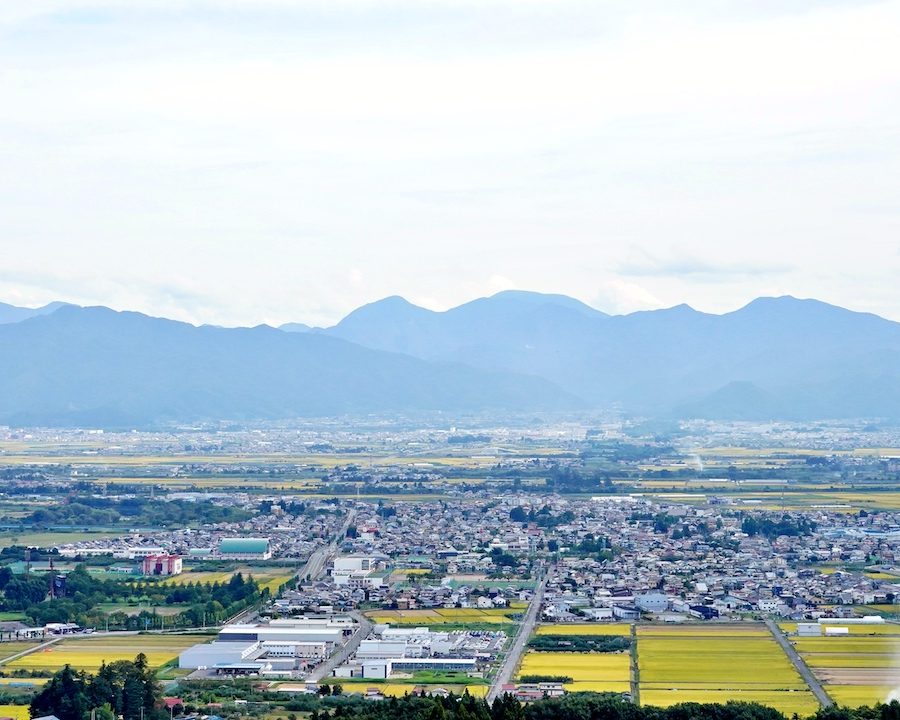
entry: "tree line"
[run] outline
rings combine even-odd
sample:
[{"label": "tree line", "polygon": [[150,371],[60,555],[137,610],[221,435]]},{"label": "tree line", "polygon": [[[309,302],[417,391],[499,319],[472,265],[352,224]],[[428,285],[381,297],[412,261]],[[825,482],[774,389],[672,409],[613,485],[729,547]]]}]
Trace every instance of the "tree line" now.
[{"label": "tree line", "polygon": [[262,599],[267,590],[261,590],[257,582],[238,573],[224,583],[190,583],[181,585],[99,579],[91,575],[84,564],[67,573],[64,597],[49,598],[50,574],[40,573],[14,574],[7,568],[0,568],[0,611],[23,611],[36,627],[52,622],[73,622],[86,627],[99,627],[109,622],[110,626],[139,631],[157,620],[153,614],[145,611],[136,616],[120,612],[108,614],[96,609],[101,603],[126,602],[138,597],[154,605],[185,605],[181,613],[166,618],[167,627],[196,627],[229,617]]}]

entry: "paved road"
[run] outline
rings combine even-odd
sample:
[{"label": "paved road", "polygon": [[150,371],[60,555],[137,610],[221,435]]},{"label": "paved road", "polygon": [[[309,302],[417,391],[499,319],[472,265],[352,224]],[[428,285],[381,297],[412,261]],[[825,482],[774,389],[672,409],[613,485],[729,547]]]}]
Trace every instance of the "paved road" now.
[{"label": "paved road", "polygon": [[295,579],[304,580],[308,575],[314,580],[321,576],[327,568],[327,560],[336,553],[339,546],[346,535],[347,531],[355,519],[357,511],[353,510],[348,513],[347,518],[328,545],[317,550],[311,555],[304,566],[295,574]]},{"label": "paved road", "polygon": [[[295,582],[304,580],[308,575],[314,580],[321,576],[327,568],[328,559],[335,554],[346,533],[356,516],[356,511],[352,510],[348,515],[346,519],[329,544],[314,551],[307,560],[294,575],[292,579]],[[259,616],[259,606],[251,606],[225,621],[223,625],[246,623],[253,623]]]},{"label": "paved road", "polygon": [[369,636],[373,623],[361,613],[351,613],[358,623],[358,628],[354,635],[335,653],[324,663],[317,668],[306,678],[306,682],[319,682],[323,679],[330,677],[333,670],[347,661],[358,648],[362,640]]},{"label": "paved road", "polygon": [[768,628],[776,640],[788,656],[795,668],[809,687],[822,707],[829,707],[833,705],[831,698],[827,695],[822,686],[781,630],[773,620],[770,618],[765,621]]},{"label": "paved road", "polygon": [[546,584],[546,580],[542,580],[538,586],[521,624],[519,630],[507,655],[498,671],[487,695],[487,701],[491,704],[501,693],[504,685],[510,683],[513,675],[518,666],[522,654],[531,635],[538,618]]}]

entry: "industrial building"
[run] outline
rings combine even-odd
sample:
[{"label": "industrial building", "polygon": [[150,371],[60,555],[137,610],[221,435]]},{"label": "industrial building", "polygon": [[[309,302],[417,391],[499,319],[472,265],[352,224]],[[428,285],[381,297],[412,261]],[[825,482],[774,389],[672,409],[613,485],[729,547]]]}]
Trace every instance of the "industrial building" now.
[{"label": "industrial building", "polygon": [[368,638],[362,640],[352,660],[332,671],[335,678],[351,678],[387,679],[395,672],[413,673],[424,670],[457,671],[477,673],[494,660],[502,650],[507,637],[502,631],[490,632],[432,632],[426,627],[404,628],[392,628],[387,625],[376,625]]},{"label": "industrial building", "polygon": [[293,675],[325,660],[344,639],[353,633],[356,626],[350,616],[322,616],[275,620],[270,623],[229,625],[223,628],[214,642],[195,645],[179,654],[179,668],[226,674]]},{"label": "industrial building", "polygon": [[[219,633],[218,640],[224,642],[251,642],[262,641],[303,642],[323,642],[333,646],[341,642],[348,628],[340,626],[320,625],[305,625],[293,626],[281,624],[237,624],[224,627]],[[348,632],[353,632],[351,627]]]},{"label": "industrial building", "polygon": [[221,540],[218,547],[218,556],[223,559],[244,560],[267,560],[271,558],[271,550],[269,540],[265,538],[227,538]]},{"label": "industrial building", "polygon": [[381,572],[384,566],[384,559],[374,556],[353,555],[335,558],[331,571],[333,581],[336,586],[349,586],[353,588],[378,588],[383,586],[387,572]]}]

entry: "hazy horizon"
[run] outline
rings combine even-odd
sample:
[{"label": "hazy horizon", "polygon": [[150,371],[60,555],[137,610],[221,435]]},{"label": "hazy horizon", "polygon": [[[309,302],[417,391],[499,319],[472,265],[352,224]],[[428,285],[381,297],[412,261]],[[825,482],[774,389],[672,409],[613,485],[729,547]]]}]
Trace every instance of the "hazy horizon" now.
[{"label": "hazy horizon", "polygon": [[[273,323],[263,321],[240,324],[230,324],[214,323],[202,320],[194,321],[156,312],[151,308],[146,310],[129,307],[116,307],[103,303],[82,304],[61,300],[57,300],[37,305],[16,305],[0,297],[0,304],[4,304],[31,309],[38,309],[56,303],[76,305],[80,307],[103,307],[119,312],[137,312],[154,317],[176,320],[198,326],[207,325],[214,325],[227,328],[252,327],[260,325],[268,325],[275,327],[291,324],[306,324],[313,328],[325,329],[336,325],[349,314],[362,307],[378,303],[398,296],[408,302],[413,302],[401,295],[393,294],[367,301],[330,322],[319,325],[308,322],[302,318]],[[652,310],[666,310],[685,305],[700,313],[715,315],[724,315],[739,311],[755,301],[762,299],[776,299],[787,297],[800,301],[810,300],[820,302],[825,302],[818,298],[804,298],[788,294],[781,296],[760,296],[752,298],[736,307],[717,312],[713,312],[692,306],[688,303],[678,303],[674,305],[649,309]],[[477,300],[489,298],[509,291],[500,291],[490,295],[473,297],[466,299],[459,303],[445,308],[425,308],[436,312],[445,312]],[[563,295],[602,312],[606,312],[588,302],[562,292],[539,293],[541,294]],[[900,320],[876,313],[851,307],[836,306],[854,312],[870,313],[893,322],[900,322]],[[646,310],[635,310],[624,312],[608,312],[612,316],[621,316],[648,311]],[[517,289],[513,292],[537,293],[540,291],[521,290]],[[411,303],[419,308],[423,306]]]},{"label": "hazy horizon", "polygon": [[566,293],[606,312],[619,313],[687,303],[709,313],[732,310],[759,296],[797,295],[900,319],[897,190],[900,142],[893,120],[900,114],[900,1],[757,2],[617,2],[344,0],[190,2],[77,0],[5,4],[0,10],[2,172],[0,184],[0,298],[31,307],[59,299],[225,325],[297,321],[328,325],[363,303],[397,293],[427,308],[442,309],[507,288]]}]

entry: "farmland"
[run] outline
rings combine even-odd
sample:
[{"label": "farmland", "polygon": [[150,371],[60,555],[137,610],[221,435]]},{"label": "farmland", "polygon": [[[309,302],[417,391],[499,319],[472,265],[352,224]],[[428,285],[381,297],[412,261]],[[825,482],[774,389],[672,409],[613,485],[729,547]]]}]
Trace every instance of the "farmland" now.
[{"label": "farmland", "polygon": [[630,690],[629,653],[585,653],[543,652],[527,651],[519,668],[519,676],[528,675],[564,675],[572,678],[572,682],[565,685],[566,689],[573,692],[582,691],[613,692],[625,693]]},{"label": "farmland", "polygon": [[184,585],[190,583],[226,583],[237,573],[241,573],[245,578],[252,576],[263,589],[267,588],[274,594],[280,586],[289,581],[293,575],[288,569],[281,567],[248,567],[244,566],[225,571],[212,571],[194,570],[188,567],[182,574],[166,578],[160,584],[171,585]]},{"label": "farmland", "polygon": [[539,626],[536,631],[536,635],[586,635],[609,636],[629,636],[631,631],[631,626],[627,624],[596,624],[560,623],[558,624],[543,624]]},{"label": "farmland", "polygon": [[900,625],[883,625],[869,626],[849,625],[850,634],[842,636],[791,638],[792,643],[833,700],[853,706],[870,704],[884,700],[890,688],[896,686],[900,677]]},{"label": "farmland", "polygon": [[[882,635],[895,636],[900,636],[900,625],[888,623],[878,624],[848,624],[833,623],[846,628],[849,635],[882,636]],[[795,633],[797,629],[797,623],[784,622],[786,623],[779,623],[779,627],[787,633]],[[818,638],[804,638],[802,642],[806,643],[806,640],[814,640]]]},{"label": "farmland", "polygon": [[0,644],[0,661],[4,660],[17,654],[36,647],[38,643],[34,642],[4,642]]},{"label": "farmland", "polygon": [[515,623],[511,616],[517,615],[522,610],[514,609],[487,609],[483,610],[472,608],[447,609],[442,608],[433,610],[379,610],[368,613],[368,617],[375,622],[396,625],[432,625],[480,623],[502,625]]},{"label": "farmland", "polygon": [[102,664],[118,660],[132,660],[140,651],[145,654],[151,667],[157,668],[174,659],[183,650],[195,644],[209,640],[207,635],[124,635],[89,638],[67,638],[47,647],[7,663],[5,667],[9,670],[22,669],[55,671],[68,664],[77,669],[96,671]]},{"label": "farmland", "polygon": [[788,713],[810,714],[818,708],[815,698],[774,639],[763,626],[720,625],[671,627],[643,626],[638,630],[638,665],[640,677],[639,691],[642,704],[666,706],[682,702],[713,702],[737,699],[760,702]]},{"label": "farmland", "polygon": [[5,717],[13,718],[13,720],[30,720],[29,707],[28,705],[0,705],[0,716]]}]

